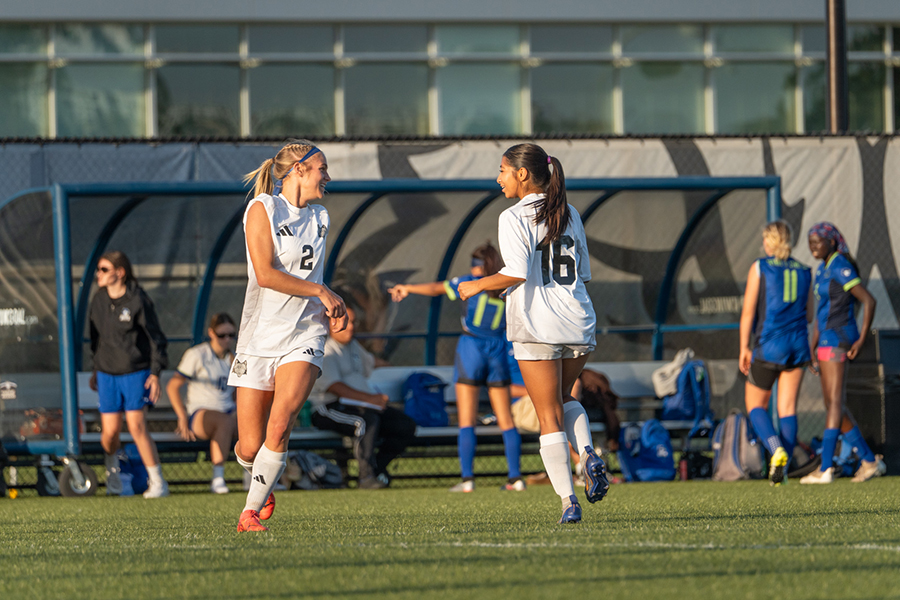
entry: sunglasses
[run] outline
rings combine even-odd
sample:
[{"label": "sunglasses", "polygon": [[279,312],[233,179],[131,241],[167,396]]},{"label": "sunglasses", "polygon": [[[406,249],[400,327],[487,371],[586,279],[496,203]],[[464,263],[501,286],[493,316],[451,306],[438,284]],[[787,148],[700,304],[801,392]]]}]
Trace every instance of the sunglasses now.
[{"label": "sunglasses", "polygon": [[113,270],[109,267],[97,267],[96,270],[96,272],[102,273],[106,273],[111,271]]},{"label": "sunglasses", "polygon": [[234,332],[229,332],[221,334],[217,333],[219,332],[214,332],[214,334],[217,338],[224,339],[235,339],[237,334]]}]

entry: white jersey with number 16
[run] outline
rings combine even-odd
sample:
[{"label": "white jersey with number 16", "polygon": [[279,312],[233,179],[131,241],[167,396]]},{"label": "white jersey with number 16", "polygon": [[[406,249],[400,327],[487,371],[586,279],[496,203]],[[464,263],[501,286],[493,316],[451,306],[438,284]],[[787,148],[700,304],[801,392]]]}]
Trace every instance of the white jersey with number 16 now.
[{"label": "white jersey with number 16", "polygon": [[595,343],[596,316],[584,283],[591,279],[589,256],[583,225],[578,212],[569,205],[570,219],[565,231],[556,242],[548,245],[542,243],[547,231],[546,224],[534,224],[535,209],[531,204],[544,196],[531,193],[500,215],[498,235],[500,250],[505,265],[499,273],[526,280],[510,290],[506,303],[507,332],[509,341],[524,343],[591,345]]},{"label": "white jersey with number 16", "polygon": [[[279,357],[299,348],[312,336],[326,336],[328,331],[324,304],[318,298],[294,296],[259,286],[248,249],[247,253],[248,281],[237,344],[236,353],[262,357]],[[326,209],[319,205],[310,205],[300,208],[291,205],[284,197],[262,194],[250,201],[244,214],[244,225],[246,230],[247,216],[251,207],[258,202],[264,206],[268,215],[274,248],[274,267],[299,279],[321,284],[323,280],[326,237],[330,222]]]}]

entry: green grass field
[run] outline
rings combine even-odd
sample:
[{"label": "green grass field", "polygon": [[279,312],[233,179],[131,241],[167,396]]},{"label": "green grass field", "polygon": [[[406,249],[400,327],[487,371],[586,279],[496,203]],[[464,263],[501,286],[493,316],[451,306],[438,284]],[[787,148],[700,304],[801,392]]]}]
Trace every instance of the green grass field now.
[{"label": "green grass field", "polygon": [[453,495],[440,488],[374,491],[282,492],[268,533],[234,533],[245,495],[178,494],[162,500],[99,497],[79,499],[41,498],[0,499],[0,598],[328,598],[332,597],[549,598],[877,598],[900,597],[900,478],[894,476],[858,485],[843,479],[830,486],[769,487],[766,482],[720,484],[703,482],[615,485],[604,502],[584,505],[585,517],[581,525],[557,526],[558,501],[549,487],[534,487],[523,493],[501,493],[493,486],[479,488],[474,494]]}]

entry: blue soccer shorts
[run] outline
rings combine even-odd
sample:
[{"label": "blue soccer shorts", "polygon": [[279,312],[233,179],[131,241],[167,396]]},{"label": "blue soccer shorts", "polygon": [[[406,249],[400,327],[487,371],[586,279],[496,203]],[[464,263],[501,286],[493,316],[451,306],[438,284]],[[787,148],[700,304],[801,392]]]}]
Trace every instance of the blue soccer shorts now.
[{"label": "blue soccer shorts", "polygon": [[144,406],[150,403],[147,390],[144,386],[150,374],[149,368],[139,371],[122,375],[111,375],[97,371],[97,383],[99,399],[99,413],[118,413],[128,411],[143,410]]}]

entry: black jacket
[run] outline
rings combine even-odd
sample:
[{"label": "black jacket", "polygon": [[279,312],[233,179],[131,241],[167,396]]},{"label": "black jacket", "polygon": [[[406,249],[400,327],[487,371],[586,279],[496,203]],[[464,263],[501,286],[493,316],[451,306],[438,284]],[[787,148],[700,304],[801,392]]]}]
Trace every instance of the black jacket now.
[{"label": "black jacket", "polygon": [[152,301],[135,281],[127,283],[126,293],[121,298],[111,299],[105,288],[99,289],[92,299],[90,307],[90,335],[94,370],[113,375],[121,375],[149,368],[153,374],[158,376],[168,363],[166,351],[167,340],[160,328]]}]

